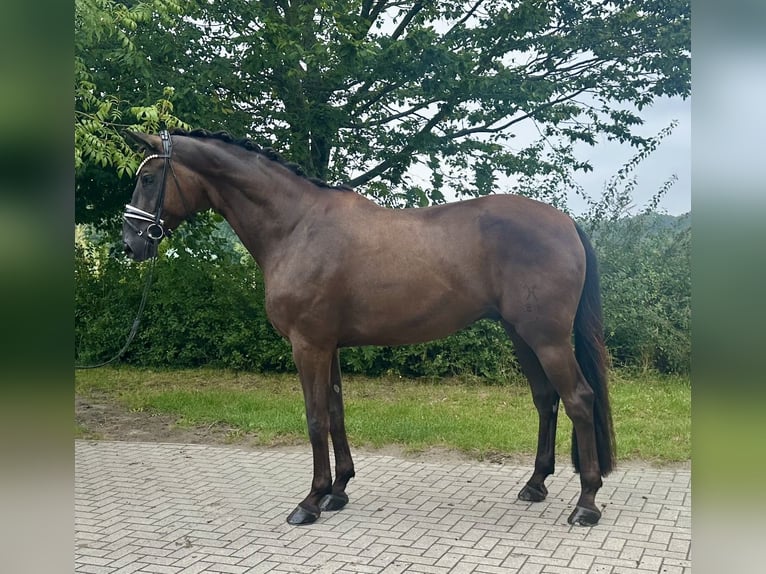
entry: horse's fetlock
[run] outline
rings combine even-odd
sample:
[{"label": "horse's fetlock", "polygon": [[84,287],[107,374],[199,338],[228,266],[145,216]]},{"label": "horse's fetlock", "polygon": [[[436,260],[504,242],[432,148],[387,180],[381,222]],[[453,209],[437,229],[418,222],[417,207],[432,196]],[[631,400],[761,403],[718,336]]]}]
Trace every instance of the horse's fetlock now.
[{"label": "horse's fetlock", "polygon": [[332,493],[332,480],[324,480],[317,481],[312,481],[312,494],[321,496]]}]

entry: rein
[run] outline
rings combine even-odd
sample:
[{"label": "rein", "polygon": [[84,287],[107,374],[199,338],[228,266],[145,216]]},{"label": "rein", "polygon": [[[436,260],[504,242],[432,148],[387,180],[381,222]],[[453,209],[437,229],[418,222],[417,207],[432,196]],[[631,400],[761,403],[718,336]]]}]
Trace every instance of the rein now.
[{"label": "rein", "polygon": [[97,364],[89,365],[75,365],[75,369],[91,369],[103,367],[119,359],[129,346],[137,333],[141,317],[147,298],[149,290],[153,280],[154,269],[157,258],[155,255],[151,261],[151,265],[143,291],[137,313],[127,338],[123,346],[114,356],[107,360]]},{"label": "rein", "polygon": [[[176,184],[184,209],[188,215],[188,210],[181,194],[180,187],[171,163],[172,149],[172,141],[167,130],[163,129],[160,133],[161,140],[163,145],[163,154],[153,154],[148,156],[140,163],[136,172],[137,176],[146,163],[153,159],[164,159],[162,181],[156,205],[154,214],[145,211],[126,203],[123,218],[126,224],[148,243],[158,242],[165,236],[169,236],[172,231],[164,229],[164,221],[161,217],[164,200],[168,168]],[[119,359],[127,349],[137,333],[141,317],[148,295],[149,289],[152,284],[157,255],[155,250],[136,316],[123,347],[111,358],[103,362],[92,365],[75,365],[75,369],[91,369],[105,366]],[[137,227],[131,220],[141,221],[149,223],[144,232]]]}]

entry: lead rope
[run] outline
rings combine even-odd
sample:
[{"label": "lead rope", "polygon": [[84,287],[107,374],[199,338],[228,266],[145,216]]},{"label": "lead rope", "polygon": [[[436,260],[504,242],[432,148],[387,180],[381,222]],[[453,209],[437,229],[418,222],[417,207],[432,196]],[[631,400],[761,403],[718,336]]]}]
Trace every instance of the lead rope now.
[{"label": "lead rope", "polygon": [[[172,148],[172,140],[166,128],[163,125],[160,135],[163,146],[163,155],[154,154],[145,158],[139,166],[136,173],[138,174],[145,163],[149,160],[157,158],[164,158],[162,186],[158,195],[156,214],[152,219],[151,214],[128,205],[126,211],[130,217],[146,221],[153,221],[152,225],[158,226],[162,234],[155,238],[149,232],[149,227],[147,227],[147,235],[150,239],[159,241],[163,235],[167,235],[161,218],[161,214],[164,198],[168,167],[169,167],[179,193],[184,210],[189,214],[171,162]],[[137,333],[141,317],[153,278],[154,269],[157,258],[156,252],[152,260],[137,313],[125,343],[118,353],[106,361],[92,365],[75,365],[75,369],[90,369],[103,367],[119,359],[127,349]],[[134,230],[138,231],[126,216],[125,220]]]},{"label": "lead rope", "polygon": [[127,349],[137,333],[142,313],[144,309],[150,287],[153,280],[154,269],[157,258],[156,256],[151,259],[151,265],[147,277],[146,283],[144,287],[137,313],[127,338],[122,348],[111,358],[101,363],[90,365],[75,365],[75,369],[91,369],[103,367],[115,361],[121,357]]}]

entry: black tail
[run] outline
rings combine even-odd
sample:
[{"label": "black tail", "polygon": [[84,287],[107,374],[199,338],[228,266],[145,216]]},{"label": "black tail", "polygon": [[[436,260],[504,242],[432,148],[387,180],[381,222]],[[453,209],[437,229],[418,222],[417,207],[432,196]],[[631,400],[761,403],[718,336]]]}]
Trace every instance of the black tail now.
[{"label": "black tail", "polygon": [[[585,232],[576,223],[575,226],[586,253],[586,276],[574,323],[575,353],[576,359],[585,378],[594,392],[594,420],[597,449],[601,474],[605,476],[615,467],[616,450],[608,388],[607,374],[608,360],[603,334],[603,326],[599,274],[595,252]],[[579,472],[579,458],[576,437],[573,430],[572,437],[572,459],[575,470]]]}]

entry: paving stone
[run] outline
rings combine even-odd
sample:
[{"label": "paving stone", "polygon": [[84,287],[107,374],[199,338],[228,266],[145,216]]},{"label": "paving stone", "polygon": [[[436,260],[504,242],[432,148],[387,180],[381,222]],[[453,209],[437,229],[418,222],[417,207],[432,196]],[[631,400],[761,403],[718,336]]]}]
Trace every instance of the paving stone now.
[{"label": "paving stone", "polygon": [[325,512],[315,524],[293,528],[284,519],[310,486],[312,461],[308,445],[304,453],[201,445],[75,441],[75,571],[79,574],[253,574],[271,572],[322,574],[444,574],[514,572],[521,574],[616,574],[620,572],[687,574],[691,572],[690,549],[691,539],[690,470],[623,467],[607,477],[597,501],[606,507],[599,525],[592,528],[572,527],[565,522],[579,494],[579,477],[566,465],[548,480],[549,498],[541,503],[525,503],[515,498],[532,469],[519,466],[460,462],[433,463],[366,454],[354,456],[358,476],[349,484],[350,503],[341,512]]}]

